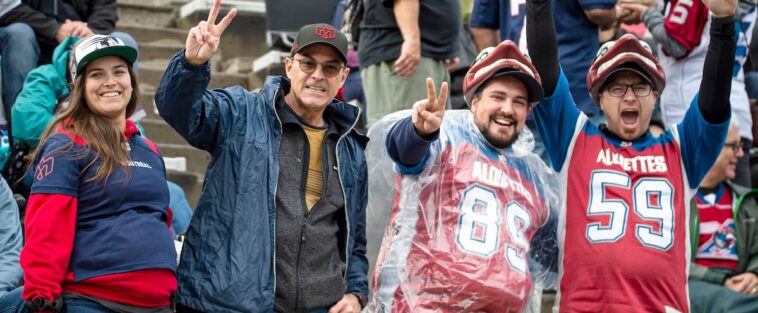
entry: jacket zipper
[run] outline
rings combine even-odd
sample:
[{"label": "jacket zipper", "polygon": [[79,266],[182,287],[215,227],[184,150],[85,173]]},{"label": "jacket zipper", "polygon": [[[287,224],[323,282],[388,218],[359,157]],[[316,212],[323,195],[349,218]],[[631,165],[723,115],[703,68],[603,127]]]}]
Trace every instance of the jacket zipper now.
[{"label": "jacket zipper", "polygon": [[[304,230],[306,223],[305,219],[301,222],[300,235],[300,241],[298,245],[297,251],[296,270],[296,278],[295,287],[296,291],[295,304],[295,312],[300,312],[300,304],[301,300],[300,299],[301,289],[300,280],[301,270],[300,263],[301,259],[302,245],[304,244],[305,238],[304,234]],[[307,215],[305,217],[307,220]]]},{"label": "jacket zipper", "polygon": [[[304,212],[300,227],[300,240],[298,244],[297,250],[295,287],[296,291],[295,304],[295,312],[300,312],[300,307],[301,301],[300,297],[302,288],[300,282],[301,272],[301,268],[300,264],[302,256],[302,247],[305,241],[305,236],[304,231],[310,212],[307,206],[306,195],[304,192],[303,197],[303,204],[306,206],[302,208]],[[307,135],[303,132],[303,136],[306,142],[304,151],[302,156],[301,177],[306,178],[303,182],[303,190],[305,190],[305,185],[307,185],[307,177],[309,168],[310,156],[310,146]],[[307,155],[308,165],[305,161]]]}]

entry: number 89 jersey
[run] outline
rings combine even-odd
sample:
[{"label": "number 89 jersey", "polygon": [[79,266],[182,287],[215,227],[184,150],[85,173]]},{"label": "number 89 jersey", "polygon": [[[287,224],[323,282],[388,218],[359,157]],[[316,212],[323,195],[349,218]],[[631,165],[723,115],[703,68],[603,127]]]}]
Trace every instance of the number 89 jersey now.
[{"label": "number 89 jersey", "polygon": [[438,141],[432,145],[432,156],[421,174],[398,176],[395,202],[378,259],[373,282],[374,304],[380,312],[521,312],[532,286],[528,263],[530,243],[537,229],[544,224],[549,216],[549,209],[542,198],[543,179],[552,177],[539,158],[533,155],[518,157],[498,151],[480,143],[481,138],[453,138],[443,131]]}]

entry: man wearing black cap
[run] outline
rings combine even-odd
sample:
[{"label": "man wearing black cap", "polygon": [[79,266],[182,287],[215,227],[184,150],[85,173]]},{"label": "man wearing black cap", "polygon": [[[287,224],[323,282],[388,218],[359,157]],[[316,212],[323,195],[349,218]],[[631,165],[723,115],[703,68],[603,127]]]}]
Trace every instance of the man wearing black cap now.
[{"label": "man wearing black cap", "polygon": [[208,18],[190,30],[185,49],[173,58],[156,93],[156,102],[162,117],[192,145],[209,152],[211,159],[194,219],[188,229],[180,265],[177,271],[179,286],[177,296],[178,312],[358,312],[365,302],[367,291],[367,261],[365,255],[365,210],[367,198],[366,167],[364,149],[368,139],[354,130],[360,113],[358,108],[333,100],[350,71],[345,66],[347,43],[345,35],[327,24],[306,25],[298,32],[290,57],[285,60],[286,77],[268,77],[260,92],[252,93],[240,87],[206,90],[210,75],[208,61],[217,49],[220,36],[236,14],[234,9],[218,23],[214,24],[221,1],[216,0]]},{"label": "man wearing black cap", "polygon": [[[547,223],[550,216],[549,207],[557,207],[557,195],[549,192],[557,188],[548,169],[537,155],[513,147],[524,127],[526,117],[543,95],[539,76],[529,60],[512,41],[505,41],[497,46],[483,50],[465,77],[463,89],[472,110],[445,111],[448,83],[443,83],[438,97],[432,79],[427,79],[428,98],[414,103],[411,116],[396,122],[386,137],[386,148],[399,174],[395,204],[392,209],[391,220],[376,266],[372,292],[372,305],[383,312],[521,312],[526,305],[535,275],[528,262],[533,240],[538,229]],[[384,119],[377,126],[384,127]]]},{"label": "man wearing black cap", "polygon": [[701,181],[719,155],[728,130],[730,111],[729,95],[736,43],[734,16],[737,0],[702,0],[713,15],[706,59],[699,91],[682,122],[656,137],[649,130],[653,108],[665,84],[663,69],[648,45],[629,34],[601,47],[587,75],[588,91],[605,115],[608,124],[595,125],[578,109],[570,94],[568,83],[558,63],[557,44],[550,0],[527,0],[527,38],[529,51],[542,78],[545,96],[533,113],[554,170],[558,171],[562,197],[557,234],[561,251],[559,287],[556,302],[559,312],[691,312],[687,284],[691,252],[689,218],[692,209],[690,202]]}]

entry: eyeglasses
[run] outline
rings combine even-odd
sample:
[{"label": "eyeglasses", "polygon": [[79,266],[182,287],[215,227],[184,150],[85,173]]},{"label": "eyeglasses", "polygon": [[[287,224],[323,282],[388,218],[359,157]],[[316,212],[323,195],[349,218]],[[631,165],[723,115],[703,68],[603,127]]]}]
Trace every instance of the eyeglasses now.
[{"label": "eyeglasses", "polygon": [[640,83],[631,85],[625,84],[613,84],[609,85],[606,89],[611,96],[618,97],[623,97],[631,86],[634,96],[643,97],[650,95],[652,90],[652,85],[645,83]]},{"label": "eyeglasses", "polygon": [[299,62],[299,69],[308,74],[313,74],[316,70],[318,65],[320,65],[325,76],[329,77],[333,77],[339,74],[344,67],[345,66],[341,64],[336,62],[330,62],[320,63],[313,60],[307,59],[298,59],[293,57],[289,59]]},{"label": "eyeglasses", "polygon": [[743,149],[740,143],[738,142],[734,142],[736,143],[725,143],[723,146],[723,148],[728,148],[732,150],[732,151],[736,153]]}]

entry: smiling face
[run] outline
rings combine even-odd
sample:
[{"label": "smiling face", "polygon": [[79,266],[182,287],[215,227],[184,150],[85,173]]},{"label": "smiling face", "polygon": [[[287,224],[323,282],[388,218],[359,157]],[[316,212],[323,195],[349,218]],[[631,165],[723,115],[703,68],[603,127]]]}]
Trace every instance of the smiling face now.
[{"label": "smiling face", "polygon": [[[615,134],[625,141],[632,141],[640,137],[647,131],[650,124],[652,113],[659,94],[654,88],[647,96],[639,96],[635,95],[634,86],[649,85],[649,83],[637,74],[630,71],[622,71],[609,78],[599,94],[600,106],[606,117],[606,122],[609,129]],[[614,87],[619,88],[626,88],[628,84],[630,86],[622,96],[615,96],[611,94]]]},{"label": "smiling face", "polygon": [[518,79],[510,75],[506,75],[493,78],[489,80],[479,94],[473,97],[471,105],[475,124],[485,138],[492,145],[498,148],[505,148],[510,146],[517,138],[524,127],[526,118],[531,110],[526,86]]},{"label": "smiling face", "polygon": [[[285,59],[286,76],[291,80],[291,91],[285,96],[285,100],[295,112],[307,121],[317,125],[321,124],[312,119],[319,120],[325,108],[334,98],[345,81],[349,72],[336,49],[322,44],[314,44],[301,50],[291,58]],[[327,75],[324,70],[324,64],[340,66],[340,70],[333,76]],[[319,63],[311,74],[302,70],[313,62]]]},{"label": "smiling face", "polygon": [[85,82],[85,92],[84,94],[86,102],[91,111],[106,118],[116,121],[123,121],[125,117],[126,108],[132,96],[132,81],[127,62],[120,57],[112,56],[106,56],[94,60],[86,66],[83,74]]},{"label": "smiling face", "polygon": [[716,182],[721,182],[733,179],[736,175],[736,166],[739,160],[744,156],[744,152],[741,148],[741,144],[739,132],[736,127],[730,127],[725,142],[725,146],[723,147],[719,156],[712,167],[707,174],[704,180],[709,179]]}]

